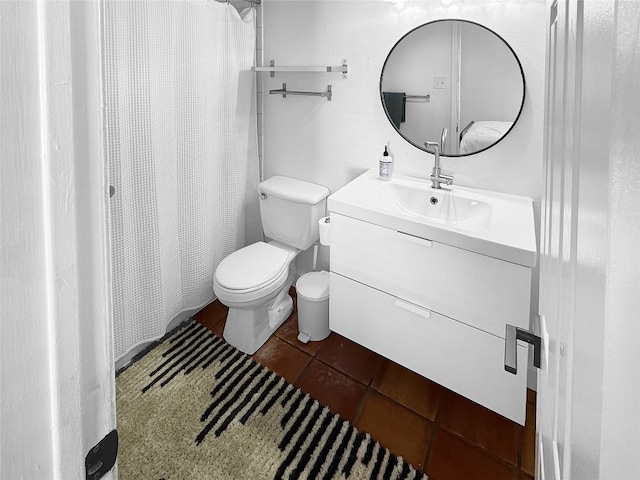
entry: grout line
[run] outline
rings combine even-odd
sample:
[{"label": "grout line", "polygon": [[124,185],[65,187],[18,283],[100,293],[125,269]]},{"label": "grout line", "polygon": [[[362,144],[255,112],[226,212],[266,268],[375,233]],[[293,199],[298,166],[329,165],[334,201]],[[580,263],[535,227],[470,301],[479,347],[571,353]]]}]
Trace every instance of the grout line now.
[{"label": "grout line", "polygon": [[348,373],[341,370],[337,368],[333,365],[329,363],[328,362],[316,357],[314,357],[314,359],[335,371],[347,377],[358,384],[363,386],[368,389],[368,385],[359,380]]},{"label": "grout line", "polygon": [[[518,471],[522,471],[521,468],[522,460],[521,458],[522,454],[521,450],[524,431],[525,427],[523,426],[522,428],[518,429],[517,438],[517,446],[516,463],[516,467]],[[525,425],[526,423],[526,411],[525,413]],[[528,402],[525,407],[525,409],[528,405]]]},{"label": "grout line", "polygon": [[[301,371],[295,379],[291,384],[298,388],[300,388],[296,383],[309,368],[313,360],[313,357],[305,352],[304,352],[309,359],[309,360]],[[307,391],[305,393],[310,395]]]},{"label": "grout line", "polygon": [[374,370],[373,374],[370,380],[369,379],[368,387],[370,387],[377,391],[373,385],[373,383],[377,377],[379,371],[384,360],[384,359],[385,358],[375,352],[377,356],[377,363]]},{"label": "grout line", "polygon": [[[301,378],[303,373],[306,372],[309,367],[313,361],[313,357],[307,353],[307,357],[309,358],[309,360],[302,370],[300,372],[296,378],[292,383],[290,384],[299,389],[300,387],[295,383]],[[305,393],[310,396],[312,395],[304,391],[304,393]]]},{"label": "grout line", "polygon": [[440,424],[440,412],[443,401],[444,403],[444,398],[446,394],[446,388],[442,386],[439,393],[439,397],[437,402],[436,411],[434,417],[433,424],[439,426]]},{"label": "grout line", "polygon": [[526,473],[518,468],[518,466],[513,464],[506,460],[493,453],[486,448],[473,442],[463,435],[454,431],[450,430],[443,426],[444,427],[439,427],[446,433],[461,441],[469,447],[477,452],[481,453],[484,456],[491,459],[516,472],[516,474],[520,473]]},{"label": "grout line", "polygon": [[436,403],[436,409],[432,423],[432,431],[424,462],[423,463],[423,472],[427,473],[428,466],[433,449],[435,441],[436,434],[440,424],[440,411],[446,392],[443,387],[440,391],[438,399]]},{"label": "grout line", "polygon": [[353,416],[349,421],[351,424],[355,426],[354,423],[361,413],[364,407],[364,405],[370,393],[370,388],[366,388],[364,393],[360,399],[359,403],[357,407],[354,412]]},{"label": "grout line", "polygon": [[[520,433],[524,428],[519,429],[516,450],[516,463],[515,465],[493,453],[487,448],[477,444],[462,434],[451,429],[446,426],[440,424],[440,411],[444,396],[446,395],[446,392],[451,390],[445,389],[441,394],[438,404],[438,406],[434,420],[434,424],[445,432],[453,436],[475,450],[482,453],[486,456],[495,460],[519,472],[521,471],[519,467],[519,462],[520,444],[519,440],[521,433]],[[460,395],[455,392],[451,391],[453,395]]]}]

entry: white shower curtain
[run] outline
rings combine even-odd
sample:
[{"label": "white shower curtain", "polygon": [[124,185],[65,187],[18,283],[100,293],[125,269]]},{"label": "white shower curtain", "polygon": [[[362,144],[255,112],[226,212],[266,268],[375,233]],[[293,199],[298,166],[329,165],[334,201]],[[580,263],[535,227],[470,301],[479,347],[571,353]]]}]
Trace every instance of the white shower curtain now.
[{"label": "white shower curtain", "polygon": [[106,85],[107,149],[110,183],[116,189],[110,205],[111,244],[116,361],[135,347],[162,336],[169,322],[183,312],[201,307],[213,299],[212,283],[215,267],[229,253],[262,237],[256,188],[259,178],[255,108],[255,74],[251,72],[255,49],[255,10],[248,9],[241,14],[231,5],[214,1],[105,1],[104,6],[104,32]]}]

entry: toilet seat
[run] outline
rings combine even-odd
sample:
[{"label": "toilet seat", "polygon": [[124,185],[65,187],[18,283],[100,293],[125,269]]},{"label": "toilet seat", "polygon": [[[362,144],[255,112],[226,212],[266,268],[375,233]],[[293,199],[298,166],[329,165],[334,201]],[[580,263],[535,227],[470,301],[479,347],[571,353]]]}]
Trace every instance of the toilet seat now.
[{"label": "toilet seat", "polygon": [[289,272],[289,264],[294,256],[292,252],[271,244],[263,242],[257,242],[241,249],[229,255],[219,264],[214,276],[214,290],[219,299],[234,302],[250,302],[277,292],[282,286],[286,280]]}]

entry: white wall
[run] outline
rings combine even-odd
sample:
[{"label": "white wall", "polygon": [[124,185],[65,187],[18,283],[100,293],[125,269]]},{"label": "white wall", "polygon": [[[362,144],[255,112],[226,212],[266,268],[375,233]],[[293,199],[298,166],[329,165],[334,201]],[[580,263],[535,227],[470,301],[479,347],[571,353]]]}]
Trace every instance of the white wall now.
[{"label": "white wall", "polygon": [[[387,119],[379,98],[380,73],[387,55],[398,39],[411,29],[430,21],[447,18],[469,20],[484,25],[497,33],[509,43],[522,63],[526,80],[526,99],[520,119],[509,135],[496,146],[469,157],[442,159],[443,172],[454,175],[456,184],[525,196],[535,200],[535,219],[539,226],[542,174],[542,153],[546,18],[544,0],[509,1],[487,0],[458,0],[444,8],[438,0],[413,1],[390,3],[379,0],[267,0],[263,2],[264,40],[264,61],[275,60],[278,65],[339,65],[344,57],[349,61],[348,79],[336,73],[277,73],[274,79],[263,73],[264,90],[280,88],[285,81],[289,90],[322,91],[330,83],[333,87],[333,98],[331,102],[315,97],[289,97],[284,99],[276,95],[264,94],[264,177],[280,174],[326,185],[333,193],[367,169],[376,168],[385,143],[389,143],[395,171],[426,178],[433,165],[433,155],[423,152],[402,139]],[[538,275],[536,268],[533,280],[532,313],[536,312]],[[326,268],[327,249],[322,249],[321,267]]]},{"label": "white wall", "polygon": [[495,147],[471,157],[443,160],[443,171],[453,173],[457,184],[528,196],[538,201],[541,189],[545,46],[545,1],[508,2],[459,0],[446,9],[436,0],[389,3],[378,0],[351,1],[347,0],[266,0],[263,4],[264,26],[264,60],[274,59],[279,65],[338,65],[344,57],[349,61],[348,79],[343,80],[340,74],[277,73],[274,79],[263,73],[266,90],[278,88],[286,81],[288,89],[324,90],[327,84],[333,84],[333,102],[311,97],[289,97],[284,99],[276,95],[264,95],[265,133],[265,176],[283,174],[327,185],[333,193],[364,170],[376,167],[385,142],[389,142],[397,171],[426,178],[432,166],[433,156],[417,149],[404,141],[389,123],[379,100],[380,71],[388,53],[399,38],[414,27],[440,18],[459,18],[481,23],[502,36],[512,47],[522,62],[527,82],[526,102],[520,121],[508,137]]}]

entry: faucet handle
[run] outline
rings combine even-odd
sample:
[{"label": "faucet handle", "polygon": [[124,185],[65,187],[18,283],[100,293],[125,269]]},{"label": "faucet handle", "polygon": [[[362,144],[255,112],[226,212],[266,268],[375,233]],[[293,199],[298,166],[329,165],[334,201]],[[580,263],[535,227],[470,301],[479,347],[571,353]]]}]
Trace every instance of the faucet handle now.
[{"label": "faucet handle", "polygon": [[445,184],[449,186],[453,184],[453,179],[455,178],[451,175],[440,174],[439,177],[445,180]]},{"label": "faucet handle", "polygon": [[429,147],[434,147],[433,152],[434,153],[439,153],[440,147],[439,143],[437,142],[432,142],[426,141],[428,142],[424,142],[425,147],[429,150]]}]

